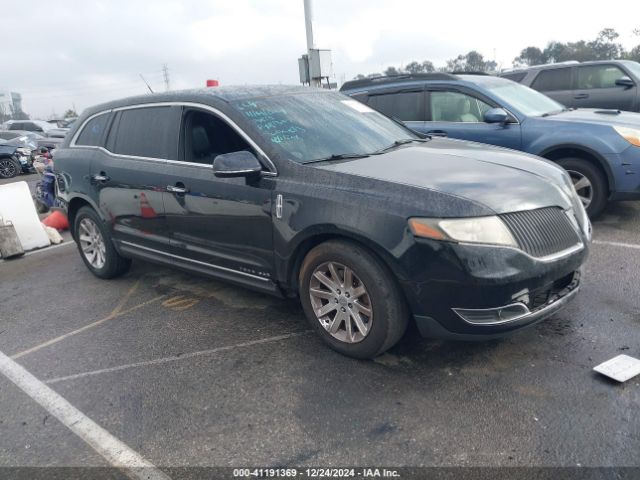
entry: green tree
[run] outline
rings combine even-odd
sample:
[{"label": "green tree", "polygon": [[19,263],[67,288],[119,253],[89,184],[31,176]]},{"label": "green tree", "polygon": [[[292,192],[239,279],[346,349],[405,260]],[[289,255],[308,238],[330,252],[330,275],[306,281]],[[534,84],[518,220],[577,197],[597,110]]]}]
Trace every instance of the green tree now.
[{"label": "green tree", "polygon": [[520,55],[513,60],[514,67],[521,67],[539,65],[546,63],[545,57],[541,49],[535,46],[531,46],[521,50]]},{"label": "green tree", "polygon": [[614,42],[620,35],[613,29],[609,28],[605,28],[600,32],[595,40],[588,43],[587,46],[589,53],[593,60],[606,60],[620,58],[624,55],[624,47],[619,43]]},{"label": "green tree", "polygon": [[398,75],[400,72],[397,68],[393,66],[389,66],[386,70],[383,71],[384,75],[389,76]]},{"label": "green tree", "polygon": [[416,74],[417,73],[430,73],[435,71],[435,68],[432,62],[427,60],[422,62],[413,61],[406,65],[405,70],[410,73]]},{"label": "green tree", "polygon": [[73,118],[78,117],[78,115],[74,109],[69,109],[64,113],[63,117],[64,119],[69,118]]},{"label": "green tree", "polygon": [[450,72],[457,71],[469,71],[488,72],[496,70],[497,65],[495,61],[485,61],[483,55],[476,51],[471,51],[464,55],[461,53],[458,57],[448,60],[445,70]]}]

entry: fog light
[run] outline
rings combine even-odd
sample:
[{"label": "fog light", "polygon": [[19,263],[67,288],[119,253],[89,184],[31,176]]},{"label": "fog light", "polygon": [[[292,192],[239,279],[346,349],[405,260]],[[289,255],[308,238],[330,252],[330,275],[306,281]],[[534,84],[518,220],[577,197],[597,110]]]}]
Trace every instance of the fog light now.
[{"label": "fog light", "polygon": [[488,309],[467,309],[453,308],[455,313],[468,323],[476,325],[494,325],[514,321],[530,313],[530,311],[527,306],[521,303],[515,303],[506,306]]}]

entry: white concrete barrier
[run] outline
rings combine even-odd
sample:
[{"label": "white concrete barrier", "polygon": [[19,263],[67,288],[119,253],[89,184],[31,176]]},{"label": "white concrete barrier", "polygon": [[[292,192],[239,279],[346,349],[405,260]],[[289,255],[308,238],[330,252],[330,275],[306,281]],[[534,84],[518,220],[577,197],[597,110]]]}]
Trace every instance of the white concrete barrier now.
[{"label": "white concrete barrier", "polygon": [[13,223],[18,237],[25,251],[45,247],[50,245],[50,241],[41,223],[35,208],[29,188],[26,182],[23,181],[0,186],[0,216],[5,222],[9,221]]}]

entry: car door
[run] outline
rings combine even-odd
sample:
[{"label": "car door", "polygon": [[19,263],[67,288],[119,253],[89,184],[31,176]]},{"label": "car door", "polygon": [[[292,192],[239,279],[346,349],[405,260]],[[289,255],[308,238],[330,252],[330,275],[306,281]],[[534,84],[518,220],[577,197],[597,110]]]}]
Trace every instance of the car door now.
[{"label": "car door", "polygon": [[453,87],[429,87],[427,98],[427,120],[422,132],[429,135],[456,138],[517,149],[521,149],[521,134],[520,125],[514,117],[514,123],[501,124],[484,122],[484,114],[492,108],[501,106],[492,103],[487,99],[481,99],[477,96]]},{"label": "car door", "polygon": [[560,67],[540,70],[532,82],[530,87],[540,92],[555,100],[566,107],[575,107],[575,98],[576,94],[574,90],[575,86],[575,67]]},{"label": "car door", "polygon": [[425,108],[425,95],[423,85],[418,86],[410,86],[399,88],[376,90],[369,93],[367,101],[368,106],[390,117],[402,122],[408,127],[419,132],[423,130],[426,117]]},{"label": "car door", "polygon": [[205,108],[185,107],[182,120],[180,147],[180,160],[170,164],[173,181],[167,185],[165,204],[172,251],[175,261],[180,265],[201,270],[205,273],[241,283],[248,283],[259,288],[266,285],[274,272],[272,232],[272,190],[269,178],[219,178],[214,175],[212,164],[217,155],[245,150],[253,151],[245,136],[223,116]]},{"label": "car door", "polygon": [[615,64],[596,64],[577,67],[577,86],[574,97],[575,101],[574,107],[614,109],[633,111],[638,91],[638,86],[630,87],[616,85],[616,80],[626,77],[631,78],[625,71]]},{"label": "car door", "polygon": [[[93,156],[89,178],[92,196],[99,207],[103,216],[110,222],[114,239],[123,249],[147,257],[169,261],[170,245],[166,223],[163,193],[167,184],[171,183],[168,160],[177,158],[180,108],[167,106],[142,106],[134,108],[126,108],[113,112],[110,119],[111,127],[104,148],[96,149]],[[82,132],[77,140],[82,140]],[[92,126],[90,122],[85,129]]]}]

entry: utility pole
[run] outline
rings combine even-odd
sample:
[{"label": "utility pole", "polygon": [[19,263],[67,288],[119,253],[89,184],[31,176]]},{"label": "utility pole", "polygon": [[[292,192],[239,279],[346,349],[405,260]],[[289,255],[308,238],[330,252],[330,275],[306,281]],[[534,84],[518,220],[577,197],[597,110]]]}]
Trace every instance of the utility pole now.
[{"label": "utility pole", "polygon": [[[305,23],[307,46],[307,53],[310,57],[312,52],[315,48],[313,33],[313,11],[312,0],[304,0]],[[309,78],[310,86],[317,87],[321,86],[321,79],[315,78]]]},{"label": "utility pole", "polygon": [[167,64],[165,64],[167,63],[163,64],[163,73],[165,88],[166,92],[170,90],[170,85],[169,70]]},{"label": "utility pole", "polygon": [[301,56],[298,60],[300,79],[301,84],[308,84],[313,87],[320,87],[322,83],[322,79],[326,78],[329,84],[329,78],[333,76],[333,69],[330,50],[316,48],[313,36],[313,9],[312,0],[304,0],[304,7],[305,23],[307,46],[307,53]]}]

